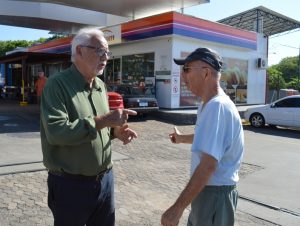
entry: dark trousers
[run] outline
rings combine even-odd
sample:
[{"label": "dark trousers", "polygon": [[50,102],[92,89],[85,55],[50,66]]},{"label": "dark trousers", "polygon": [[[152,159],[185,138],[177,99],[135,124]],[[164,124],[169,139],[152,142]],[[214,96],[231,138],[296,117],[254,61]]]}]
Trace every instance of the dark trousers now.
[{"label": "dark trousers", "polygon": [[48,205],[52,212],[54,217],[54,226],[114,226],[115,224],[114,188],[114,179],[112,169],[109,172],[105,173],[101,179],[97,181],[95,180],[87,180],[79,178],[69,178],[61,176],[49,174],[48,177]]}]

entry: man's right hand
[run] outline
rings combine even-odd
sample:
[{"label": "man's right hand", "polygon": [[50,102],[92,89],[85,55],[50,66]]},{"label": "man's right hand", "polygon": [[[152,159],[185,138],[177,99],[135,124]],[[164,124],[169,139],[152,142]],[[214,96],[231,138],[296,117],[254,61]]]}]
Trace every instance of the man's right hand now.
[{"label": "man's right hand", "polygon": [[118,110],[111,111],[111,112],[107,114],[106,120],[110,121],[109,122],[108,128],[109,127],[121,126],[124,125],[126,122],[127,124],[128,116],[131,115],[137,115],[137,112],[132,110],[126,109],[116,109]]},{"label": "man's right hand", "polygon": [[127,122],[129,114],[130,115],[137,115],[137,112],[132,110],[126,109],[117,109],[115,110],[110,112],[102,116],[97,116],[94,118],[96,123],[96,127],[97,129],[101,129],[105,127],[112,127],[121,126],[125,124]]},{"label": "man's right hand", "polygon": [[175,125],[174,130],[175,131],[171,134],[169,134],[170,139],[172,143],[180,143],[178,138],[181,133],[177,128]]}]

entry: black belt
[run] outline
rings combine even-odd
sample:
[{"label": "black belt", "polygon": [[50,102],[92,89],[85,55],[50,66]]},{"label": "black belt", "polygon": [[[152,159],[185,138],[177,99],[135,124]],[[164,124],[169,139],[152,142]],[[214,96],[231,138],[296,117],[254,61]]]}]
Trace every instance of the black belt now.
[{"label": "black belt", "polygon": [[208,185],[204,187],[204,190],[209,191],[231,191],[235,189],[236,189],[236,185],[228,185],[218,186]]},{"label": "black belt", "polygon": [[96,175],[92,176],[88,176],[76,174],[72,174],[64,172],[60,172],[48,170],[49,174],[56,176],[67,178],[80,180],[84,180],[97,181],[97,182],[101,180],[103,176],[111,170],[112,169],[109,169],[102,171]]}]

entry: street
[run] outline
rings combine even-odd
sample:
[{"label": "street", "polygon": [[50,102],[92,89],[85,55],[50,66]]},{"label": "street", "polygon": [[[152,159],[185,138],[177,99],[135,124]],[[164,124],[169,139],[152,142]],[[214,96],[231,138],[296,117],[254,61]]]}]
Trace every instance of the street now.
[{"label": "street", "polygon": [[[161,215],[175,200],[186,184],[189,177],[190,145],[181,144],[177,145],[173,144],[169,141],[168,134],[172,132],[174,124],[159,120],[151,115],[143,118],[134,118],[129,121],[130,126],[138,132],[139,137],[131,143],[125,146],[113,139],[115,184],[116,214],[116,224],[121,226],[144,225],[154,226],[159,225]],[[272,225],[300,225],[300,199],[299,194],[300,182],[298,178],[300,153],[300,131],[279,128],[275,129],[267,127],[262,129],[253,129],[249,126],[244,126],[246,144],[244,157],[240,174],[241,179],[238,187],[240,196],[237,213],[237,226]],[[4,109],[1,104],[0,112],[0,226],[16,225],[31,226],[38,225],[49,226],[54,224],[51,213],[47,206],[47,174],[41,162],[42,158],[38,131],[39,125],[37,109],[21,109],[17,105],[10,109]],[[187,133],[193,132],[194,125],[177,125],[178,129]],[[186,225],[189,212],[189,207],[184,213],[179,225]]]}]

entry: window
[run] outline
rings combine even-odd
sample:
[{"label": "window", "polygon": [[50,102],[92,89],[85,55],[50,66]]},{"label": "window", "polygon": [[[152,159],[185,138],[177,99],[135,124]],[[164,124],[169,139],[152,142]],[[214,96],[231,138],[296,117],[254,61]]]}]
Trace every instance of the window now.
[{"label": "window", "polygon": [[138,54],[123,56],[122,59],[122,82],[125,83],[133,85],[138,85],[141,83],[145,83],[145,78],[150,77],[154,77],[154,53],[146,53],[142,54]]},{"label": "window", "polygon": [[104,81],[108,84],[120,84],[122,83],[121,79],[121,72],[120,68],[121,66],[121,62],[120,58],[116,58],[108,60],[104,74]]},{"label": "window", "polygon": [[285,99],[276,103],[275,106],[278,107],[291,108],[300,107],[300,98],[287,98],[289,99]]},{"label": "window", "polygon": [[150,96],[155,96],[155,88],[154,65],[154,53],[144,53],[142,54],[136,54],[124,56],[122,58],[122,84],[126,84],[130,85],[134,87],[138,87],[139,91],[137,89],[134,91]]}]

